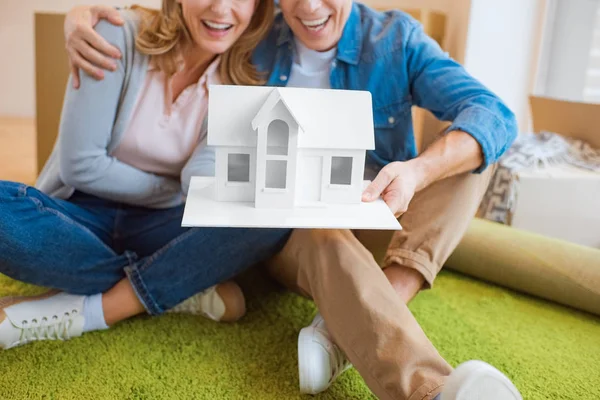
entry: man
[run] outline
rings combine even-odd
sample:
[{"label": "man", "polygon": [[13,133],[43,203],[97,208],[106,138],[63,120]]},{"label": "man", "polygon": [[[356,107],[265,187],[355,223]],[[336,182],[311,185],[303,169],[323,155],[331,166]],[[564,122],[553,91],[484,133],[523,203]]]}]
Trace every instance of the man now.
[{"label": "man", "polygon": [[[270,264],[270,272],[289,288],[314,299],[320,311],[311,325],[301,331],[298,344],[300,388],[305,393],[317,393],[326,389],[352,362],[375,394],[381,399],[521,399],[518,391],[506,377],[489,365],[475,361],[467,362],[453,371],[431,344],[406,306],[421,288],[428,288],[466,230],[489,181],[489,168],[510,145],[516,136],[515,117],[500,100],[465,72],[463,68],[447,56],[414,19],[398,11],[379,13],[351,0],[280,0],[281,14],[277,15],[271,33],[254,52],[253,63],[268,76],[267,85],[366,90],[372,92],[376,135],[376,150],[368,152],[367,173],[374,180],[364,193],[363,201],[371,201],[381,195],[405,228],[392,237],[382,271],[369,250],[369,233],[338,230],[295,230],[281,254]],[[102,42],[91,28],[98,18],[107,18],[118,24],[118,14],[108,7],[80,7],[71,11],[66,22],[67,48],[74,65],[100,78],[102,72],[90,63],[109,68],[110,61],[89,44],[108,55],[118,56],[108,43]],[[430,110],[439,118],[453,122],[443,136],[425,139],[426,148],[418,158],[411,120],[411,105],[417,105]]]}]

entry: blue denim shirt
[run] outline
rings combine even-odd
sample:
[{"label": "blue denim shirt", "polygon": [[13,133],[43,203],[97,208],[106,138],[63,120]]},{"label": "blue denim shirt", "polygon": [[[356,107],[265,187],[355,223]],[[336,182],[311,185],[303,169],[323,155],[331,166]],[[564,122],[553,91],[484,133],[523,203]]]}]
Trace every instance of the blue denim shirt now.
[{"label": "blue denim shirt", "polygon": [[[372,93],[376,149],[368,152],[368,159],[382,167],[391,161],[404,161],[416,157],[417,152],[412,123],[411,106],[416,105],[429,110],[439,119],[453,122],[447,131],[458,130],[467,132],[477,140],[483,149],[484,163],[474,172],[480,172],[499,158],[513,142],[518,132],[514,115],[501,100],[466,72],[464,68],[442,51],[437,43],[425,34],[420,24],[407,14],[399,11],[378,12],[360,3],[354,3],[349,18],[337,47],[337,54],[331,69],[330,81],[332,89],[366,90]],[[270,33],[254,52],[253,61],[258,70],[268,75],[267,86],[285,86],[291,70],[294,48],[293,34],[282,15],[278,14]]]}]

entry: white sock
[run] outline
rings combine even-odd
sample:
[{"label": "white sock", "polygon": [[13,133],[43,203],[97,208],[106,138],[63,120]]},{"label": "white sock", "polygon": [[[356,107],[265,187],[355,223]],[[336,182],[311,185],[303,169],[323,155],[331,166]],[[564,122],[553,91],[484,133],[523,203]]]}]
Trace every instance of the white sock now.
[{"label": "white sock", "polygon": [[94,295],[85,297],[83,305],[83,309],[84,323],[83,332],[86,332],[98,330],[104,330],[109,328],[105,321],[104,316],[102,305],[102,294],[98,294]]}]

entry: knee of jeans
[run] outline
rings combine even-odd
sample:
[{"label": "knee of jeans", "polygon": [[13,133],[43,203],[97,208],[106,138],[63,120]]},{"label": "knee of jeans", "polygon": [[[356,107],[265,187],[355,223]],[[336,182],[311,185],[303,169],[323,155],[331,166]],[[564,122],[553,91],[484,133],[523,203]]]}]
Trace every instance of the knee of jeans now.
[{"label": "knee of jeans", "polygon": [[254,230],[250,228],[246,230],[240,231],[242,233],[242,237],[248,237],[248,235],[253,238],[253,244],[254,246],[258,241],[259,247],[274,254],[281,251],[288,241],[292,230],[290,229],[278,229],[280,228]]},{"label": "knee of jeans", "polygon": [[269,230],[269,234],[276,240],[283,240],[287,241],[292,233],[292,229],[278,228],[274,228],[276,229],[271,229]]}]

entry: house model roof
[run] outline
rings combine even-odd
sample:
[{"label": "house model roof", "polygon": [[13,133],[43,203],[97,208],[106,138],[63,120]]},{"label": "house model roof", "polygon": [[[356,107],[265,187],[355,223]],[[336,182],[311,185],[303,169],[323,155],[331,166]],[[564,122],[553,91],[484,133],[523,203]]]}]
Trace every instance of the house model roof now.
[{"label": "house model roof", "polygon": [[375,148],[371,94],[366,91],[331,90],[319,89],[288,88],[213,85],[209,89],[208,146],[234,146],[255,147],[257,140],[257,129],[260,124],[268,121],[269,112],[281,101],[299,125],[298,147],[302,148],[343,149],[361,149],[370,150]]}]

